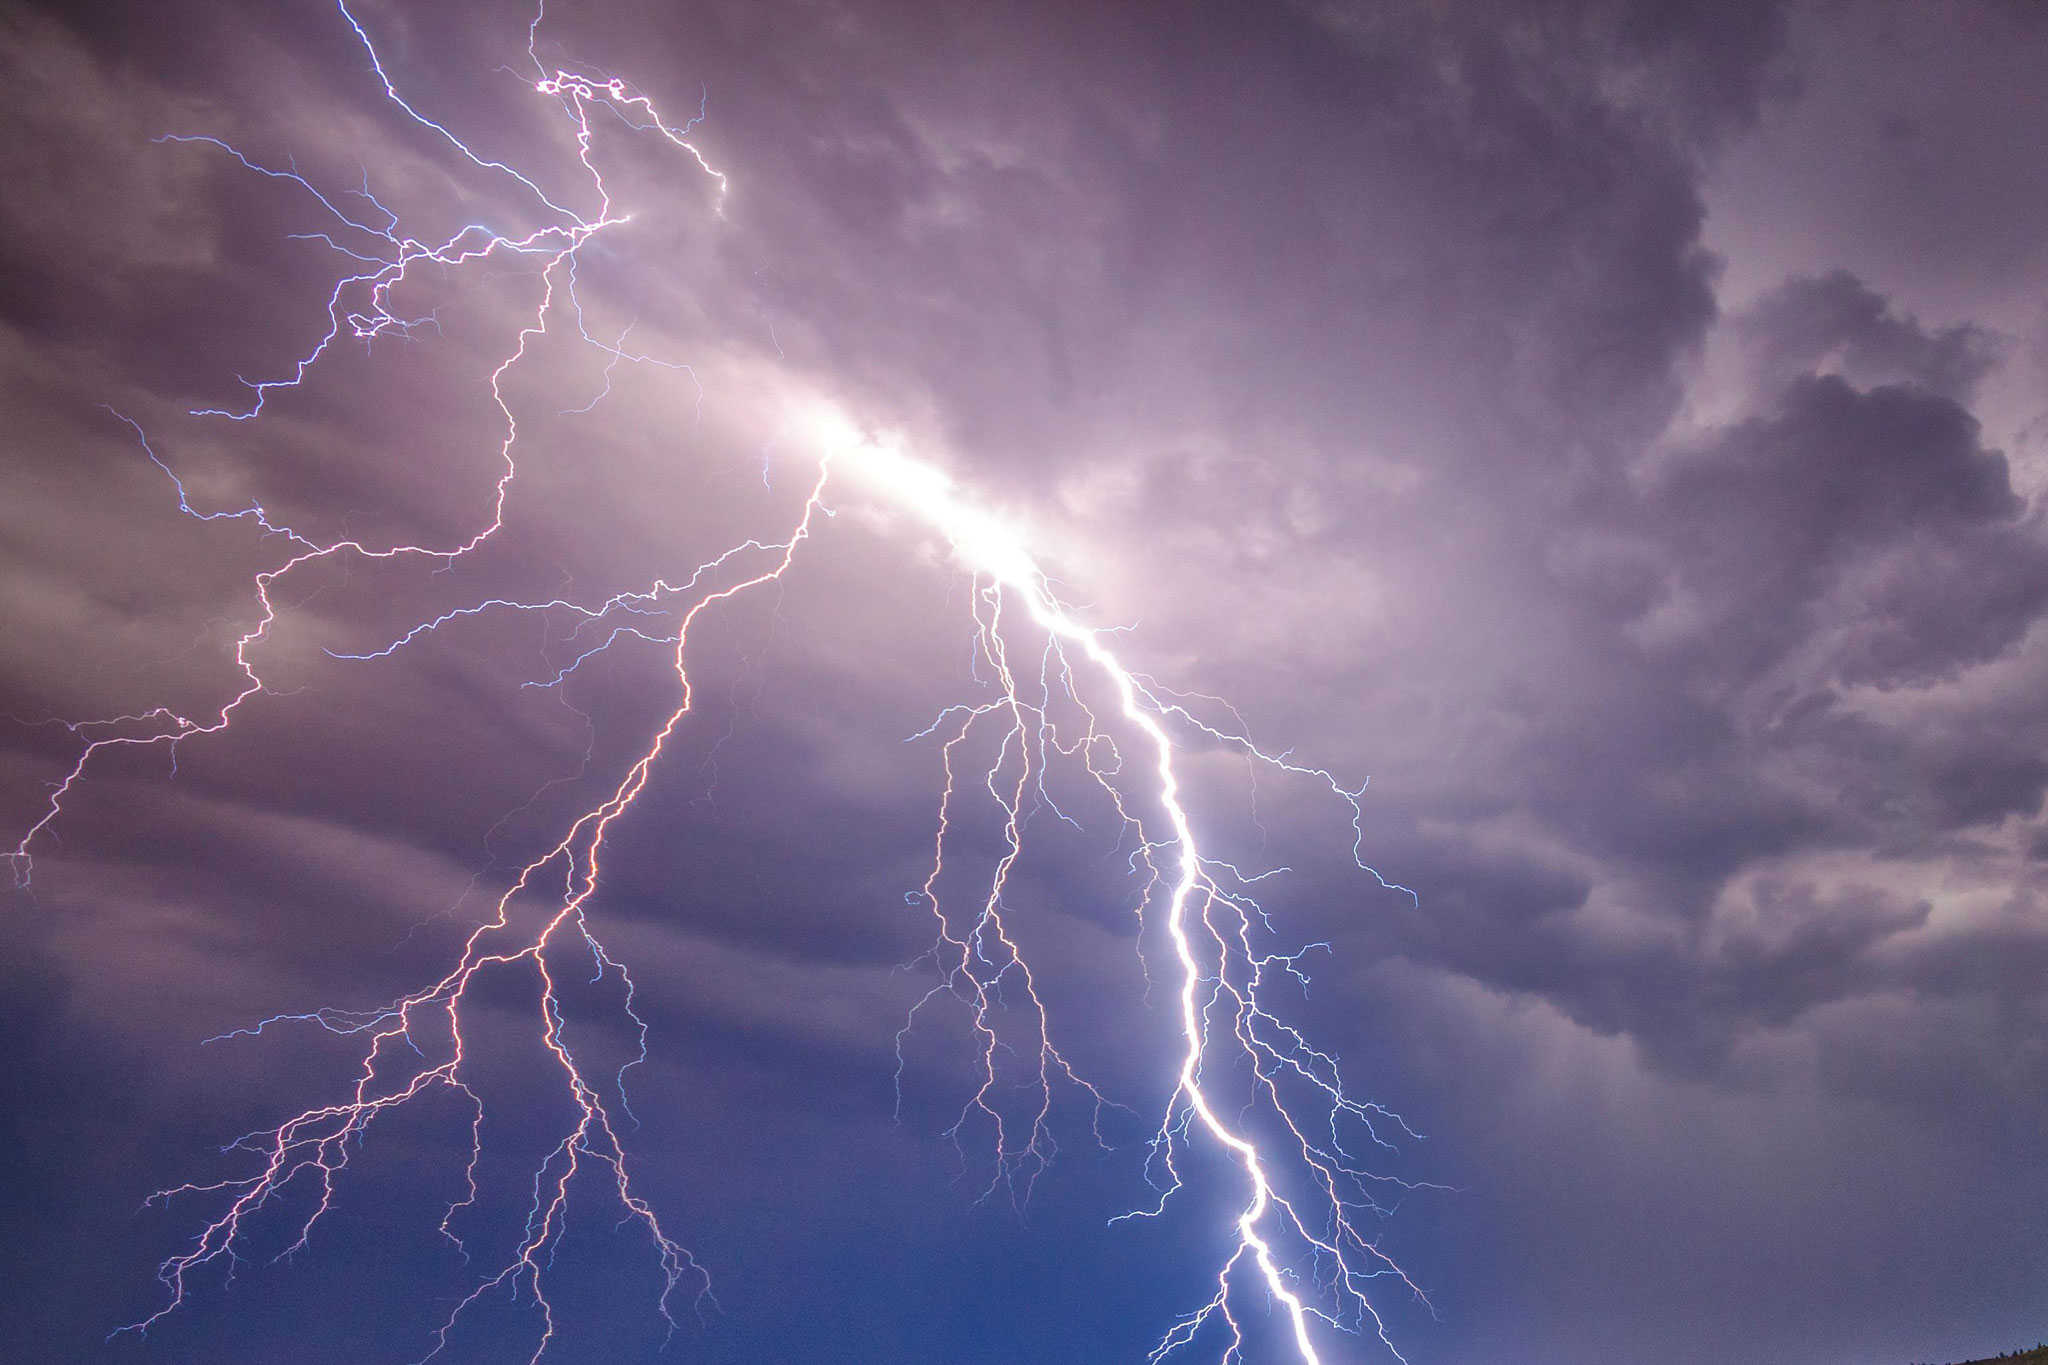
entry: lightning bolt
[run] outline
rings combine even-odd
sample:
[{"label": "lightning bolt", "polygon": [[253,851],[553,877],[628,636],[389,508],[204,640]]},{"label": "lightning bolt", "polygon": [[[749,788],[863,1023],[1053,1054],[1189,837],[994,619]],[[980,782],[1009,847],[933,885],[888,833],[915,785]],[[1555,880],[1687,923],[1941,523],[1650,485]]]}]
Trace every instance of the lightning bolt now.
[{"label": "lightning bolt", "polygon": [[[895,1036],[899,1113],[905,1040],[941,998],[964,1004],[976,1044],[975,1088],[948,1134],[957,1145],[985,1130],[995,1158],[984,1198],[1002,1191],[1021,1204],[1058,1149],[1053,1112],[1063,1089],[1086,1097],[1099,1143],[1109,1098],[1068,1060],[1004,897],[1037,811],[1079,827],[1045,784],[1054,765],[1068,764],[1107,800],[1139,886],[1137,919],[1161,927],[1171,948],[1179,1056],[1145,1164],[1156,1198],[1122,1218],[1158,1218],[1178,1191],[1191,1143],[1226,1159],[1241,1195],[1212,1295],[1157,1340],[1152,1362],[1206,1341],[1224,1365],[1246,1360],[1248,1286],[1278,1305],[1295,1359],[1320,1365],[1324,1329],[1369,1333],[1399,1359],[1369,1288],[1390,1279],[1421,1300],[1423,1294],[1368,1233],[1384,1192],[1417,1186],[1371,1170],[1353,1149],[1413,1135],[1394,1113],[1351,1097],[1335,1060],[1266,1005],[1280,979],[1305,986],[1308,947],[1283,953],[1252,888],[1282,868],[1249,874],[1204,852],[1176,758],[1195,743],[1324,785],[1350,812],[1353,862],[1379,886],[1409,894],[1364,861],[1363,788],[1254,745],[1241,716],[1220,699],[1173,691],[1121,661],[1114,631],[1088,626],[1059,597],[1020,533],[941,472],[821,401],[793,414],[798,441],[816,456],[815,474],[785,536],[742,541],[689,572],[600,600],[491,598],[423,621],[382,646],[333,657],[368,665],[481,615],[514,612],[573,619],[576,657],[536,687],[558,687],[586,661],[628,640],[668,648],[677,689],[674,707],[615,785],[515,876],[440,979],[379,1009],[323,1009],[265,1019],[236,1036],[297,1022],[362,1041],[360,1070],[344,1094],[225,1147],[254,1161],[249,1175],[164,1189],[154,1200],[210,1195],[220,1210],[158,1271],[168,1295],[157,1311],[120,1331],[144,1332],[183,1303],[193,1274],[218,1262],[232,1269],[251,1222],[301,1182],[316,1192],[288,1250],[305,1247],[365,1131],[377,1118],[434,1092],[455,1097],[471,1118],[463,1194],[443,1211],[439,1230],[461,1247],[456,1220],[480,1201],[485,1104],[473,1085],[463,1004],[485,972],[525,971],[535,984],[534,1029],[571,1101],[565,1125],[533,1172],[526,1220],[511,1252],[481,1275],[434,1332],[429,1358],[444,1349],[465,1313],[489,1294],[523,1292],[540,1320],[531,1362],[557,1337],[546,1272],[566,1227],[571,1186],[590,1173],[648,1237],[664,1280],[656,1308],[667,1321],[679,1290],[710,1302],[710,1277],[636,1190],[614,1111],[630,1114],[625,1071],[647,1057],[648,1027],[634,1008],[635,984],[589,923],[608,841],[694,708],[690,642],[708,613],[784,579],[833,514],[827,493],[840,489],[879,500],[944,540],[969,580],[974,658],[989,695],[948,709],[914,739],[938,739],[941,787],[928,876],[906,899],[930,913],[936,937],[923,963],[936,979]],[[417,271],[514,258],[534,263],[534,306],[487,381],[502,427],[488,517],[465,539],[437,546],[315,539],[279,522],[261,505],[203,512],[137,422],[114,413],[173,486],[183,515],[250,522],[290,551],[252,579],[257,619],[233,644],[240,684],[209,714],[162,707],[68,726],[84,743],[10,856],[18,883],[29,883],[32,851],[101,756],[121,747],[167,748],[222,730],[265,688],[258,656],[280,614],[273,590],[310,564],[329,559],[459,561],[505,526],[520,428],[504,382],[564,313],[606,359],[605,393],[618,363],[684,368],[591,336],[576,293],[577,256],[590,241],[623,222],[598,164],[595,113],[678,148],[710,183],[720,213],[730,185],[689,136],[703,112],[678,126],[624,82],[547,65],[538,56],[544,8],[528,24],[531,90],[563,109],[586,180],[584,210],[440,124],[402,94],[348,0],[336,0],[387,100],[477,170],[505,180],[549,220],[519,235],[474,223],[434,242],[411,235],[369,187],[330,195],[293,170],[264,166],[211,136],[171,135],[162,141],[204,145],[307,198],[326,221],[313,239],[350,261],[327,297],[325,332],[275,378],[243,381],[246,403],[192,414],[240,423],[260,418],[272,394],[301,385],[335,345],[411,335],[431,322],[399,311],[398,297]],[[571,949],[621,986],[638,1054],[609,1078],[593,1075],[565,1034],[560,974]],[[1001,852],[973,895],[959,898],[952,865],[966,754],[993,736],[996,754],[979,778],[1002,823]],[[1022,1066],[1024,1104],[1014,1105],[1011,1066]]]}]

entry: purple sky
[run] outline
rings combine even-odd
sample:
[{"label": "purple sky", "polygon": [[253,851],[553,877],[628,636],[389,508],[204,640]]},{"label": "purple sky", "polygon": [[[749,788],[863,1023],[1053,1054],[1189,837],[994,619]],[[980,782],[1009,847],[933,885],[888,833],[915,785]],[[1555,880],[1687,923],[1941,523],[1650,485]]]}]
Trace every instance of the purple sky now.
[{"label": "purple sky", "polygon": [[[686,114],[729,196],[660,139],[601,126],[606,182],[632,219],[583,254],[577,283],[590,333],[683,366],[606,366],[566,324],[507,381],[522,450],[502,536],[452,568],[341,558],[288,580],[256,696],[226,734],[97,762],[0,915],[1,1358],[138,1362],[413,1361],[476,1276],[433,1231],[465,1158],[467,1118],[445,1103],[375,1125],[307,1248],[260,1227],[233,1284],[210,1272],[146,1340],[101,1337],[161,1306],[153,1269],[204,1224],[203,1200],[135,1212],[154,1189],[241,1174],[219,1146],[332,1096],[353,1053],[310,1029],[200,1044],[283,1011],[373,1007],[438,976],[513,872],[614,783],[673,702],[663,649],[629,641],[547,690],[579,650],[562,617],[480,617],[385,660],[344,662],[443,612],[497,596],[604,598],[788,528],[813,470],[795,407],[826,402],[933,461],[1025,533],[1071,601],[1165,685],[1228,697],[1268,748],[1363,781],[1363,854],[1419,904],[1352,868],[1350,813],[1325,790],[1191,743],[1190,784],[1225,854],[1293,867],[1266,901],[1284,942],[1326,942],[1300,1022],[1417,1131],[1384,1166],[1420,1189],[1375,1231],[1434,1303],[1374,1291],[1414,1365],[1872,1365],[1983,1354],[2048,1337],[2048,819],[2048,235],[2048,10],[2026,3],[1025,5],[562,2],[539,32],[544,59],[612,73]],[[1160,1224],[1106,1224],[1145,1197],[1143,1120],[1089,1141],[1085,1109],[1061,1108],[1061,1153],[1023,1208],[986,1200],[987,1144],[947,1142],[972,1046],[958,1018],[919,1025],[895,1109],[893,1052],[931,924],[914,905],[937,801],[937,748],[902,740],[971,698],[969,586],[929,530],[852,494],[781,589],[706,622],[699,710],[619,836],[592,919],[635,976],[651,1038],[626,1145],[651,1202],[712,1273],[723,1309],[663,1342],[651,1259],[593,1193],[562,1246],[559,1361],[1127,1361],[1204,1299],[1231,1202],[1200,1185]],[[317,202],[187,133],[343,192],[366,183],[420,235],[538,227],[532,204],[402,116],[331,4],[165,3],[0,8],[11,126],[0,142],[0,358],[8,496],[0,500],[0,805],[12,845],[78,752],[60,718],[219,707],[259,572],[288,552],[244,522],[197,523],[109,406],[137,421],[201,507],[249,505],[323,540],[448,541],[487,521],[500,435],[486,380],[538,287],[521,260],[419,277],[405,304],[437,327],[333,354],[252,423],[197,417],[306,352],[337,265]],[[1078,1065],[1149,1120],[1175,1065],[1159,943],[1136,932],[1115,832],[1043,821],[1047,847],[1020,874],[1015,910]],[[566,122],[522,77],[529,10],[365,2],[356,11],[410,99],[546,185],[582,190]],[[478,1240],[515,1230],[555,1111],[517,1046],[479,1043],[501,1099]],[[525,1359],[531,1308],[501,1299],[463,1323],[443,1360]],[[516,1037],[531,994],[510,978],[475,1001],[480,1038]],[[575,1017],[598,1054],[627,1056],[632,1032],[600,990]],[[1391,1360],[1377,1343],[1330,1334],[1326,1361]],[[1260,1306],[1250,1360],[1288,1360]]]}]

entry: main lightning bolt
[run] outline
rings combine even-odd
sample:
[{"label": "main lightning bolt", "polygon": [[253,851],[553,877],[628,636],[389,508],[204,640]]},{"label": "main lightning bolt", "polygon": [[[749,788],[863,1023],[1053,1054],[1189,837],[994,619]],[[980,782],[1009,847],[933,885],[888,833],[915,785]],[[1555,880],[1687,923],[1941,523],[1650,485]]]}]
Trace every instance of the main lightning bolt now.
[{"label": "main lightning bolt", "polygon": [[[899,509],[945,540],[972,582],[972,638],[992,695],[945,711],[919,738],[939,736],[943,779],[929,875],[909,899],[930,911],[937,933],[926,961],[938,978],[896,1035],[897,1056],[926,1007],[944,996],[966,1005],[977,1044],[978,1082],[950,1133],[958,1143],[971,1123],[989,1130],[996,1160],[989,1187],[1022,1199],[1053,1156],[1055,1092],[1071,1087],[1101,1112],[1111,1102],[1070,1063],[1009,920],[1005,895],[1036,809],[1078,823],[1052,800],[1044,779],[1053,763],[1071,763],[1105,797],[1133,851],[1140,922],[1161,924],[1171,947],[1180,1056],[1146,1164],[1158,1198],[1124,1218],[1158,1217],[1178,1189],[1188,1144],[1201,1140],[1236,1171],[1242,1198],[1212,1296],[1163,1334],[1151,1361],[1208,1340],[1224,1365],[1246,1359],[1245,1284],[1258,1285],[1281,1308],[1295,1359],[1319,1365],[1322,1327],[1371,1333],[1398,1358],[1367,1288],[1387,1277],[1421,1295],[1362,1225],[1379,1189],[1415,1186],[1369,1170],[1350,1149],[1408,1131],[1396,1115],[1348,1094],[1336,1061],[1264,1004],[1277,977],[1305,984],[1304,950],[1281,953],[1251,887],[1262,878],[1205,854],[1176,763],[1182,744],[1197,742],[1323,784],[1351,813],[1354,863],[1381,886],[1397,891],[1363,860],[1362,788],[1258,747],[1227,703],[1169,689],[1123,663],[1111,632],[1084,624],[1059,597],[1017,530],[979,505],[942,473],[819,401],[792,419],[817,468],[787,535],[744,541],[681,576],[599,601],[491,599],[423,621],[383,647],[335,657],[368,663],[488,612],[524,612],[573,619],[579,653],[541,687],[558,686],[587,660],[629,639],[668,647],[678,692],[673,709],[606,796],[518,873],[439,980],[382,1008],[276,1016],[237,1033],[298,1021],[364,1041],[359,1072],[344,1094],[228,1146],[255,1159],[251,1175],[163,1190],[158,1198],[211,1194],[225,1206],[160,1271],[168,1299],[127,1331],[144,1331],[182,1303],[194,1271],[235,1257],[251,1222],[289,1187],[307,1181],[317,1193],[289,1249],[305,1246],[355,1145],[376,1118],[434,1091],[458,1096],[472,1118],[464,1191],[439,1221],[451,1241],[458,1215],[479,1202],[485,1104],[471,1084],[463,1004],[481,974],[502,969],[530,971],[537,986],[535,1028],[572,1102],[566,1125],[536,1169],[522,1234],[439,1325],[429,1357],[443,1349],[464,1313],[490,1293],[524,1291],[540,1318],[535,1362],[557,1334],[546,1276],[578,1177],[592,1171],[649,1238],[663,1275],[659,1313],[686,1283],[707,1299],[709,1277],[635,1189],[613,1109],[626,1107],[625,1070],[648,1055],[632,979],[589,924],[607,842],[694,708],[689,646],[707,613],[783,579],[832,513],[827,492],[844,486]],[[331,559],[458,561],[501,531],[517,471],[519,425],[504,383],[563,311],[606,358],[606,392],[617,363],[680,367],[590,336],[575,289],[578,252],[621,222],[597,160],[593,113],[604,112],[685,152],[723,201],[729,184],[689,137],[697,118],[675,125],[623,81],[547,66],[538,56],[542,9],[527,27],[532,89],[568,117],[592,206],[579,212],[515,167],[480,152],[403,96],[347,0],[336,0],[389,101],[478,170],[507,180],[551,220],[518,236],[473,223],[435,242],[411,236],[369,188],[329,195],[294,171],[262,166],[217,138],[175,135],[165,141],[204,144],[309,198],[327,221],[315,239],[354,263],[328,293],[325,333],[277,378],[247,381],[245,405],[194,413],[242,423],[260,417],[271,394],[300,385],[337,342],[410,335],[426,321],[398,312],[397,296],[418,269],[524,257],[538,263],[535,307],[487,381],[503,426],[489,516],[465,539],[441,546],[316,540],[274,520],[262,506],[201,512],[137,423],[115,413],[174,486],[182,513],[203,520],[247,520],[291,549],[253,579],[258,618],[233,646],[241,682],[212,713],[190,715],[165,707],[69,726],[85,742],[11,855],[18,882],[28,882],[32,852],[97,759],[116,747],[166,747],[221,730],[265,687],[256,655],[279,617],[273,589],[310,563]],[[558,972],[570,947],[620,982],[639,1053],[609,1079],[593,1076],[565,1035]],[[961,788],[955,766],[971,736],[994,729],[997,753],[981,779],[1001,818],[1003,845],[984,886],[963,906],[943,892]],[[1011,1058],[1026,1058],[1025,1113],[1004,1104]],[[1249,1075],[1227,1096],[1216,1073]]]}]

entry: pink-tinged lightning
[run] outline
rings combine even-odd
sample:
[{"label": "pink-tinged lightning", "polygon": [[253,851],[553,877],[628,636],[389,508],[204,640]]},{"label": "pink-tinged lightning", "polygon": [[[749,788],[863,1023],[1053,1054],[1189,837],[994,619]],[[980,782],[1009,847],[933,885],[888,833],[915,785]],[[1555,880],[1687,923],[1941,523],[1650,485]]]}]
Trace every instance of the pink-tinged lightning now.
[{"label": "pink-tinged lightning", "polygon": [[[160,1272],[168,1300],[128,1330],[142,1332],[183,1303],[192,1274],[219,1261],[231,1269],[251,1222],[295,1184],[317,1191],[289,1249],[306,1246],[358,1141],[376,1118],[430,1092],[458,1096],[471,1117],[464,1190],[439,1221],[451,1241],[457,1216],[479,1201],[485,1104],[470,1083],[463,1003],[483,972],[529,972],[536,988],[534,1026],[573,1103],[557,1139],[533,1172],[527,1219],[512,1251],[469,1289],[435,1331],[428,1359],[446,1347],[467,1311],[492,1293],[523,1294],[539,1318],[534,1362],[557,1337],[547,1274],[579,1175],[593,1173],[650,1241],[665,1281],[656,1306],[665,1319],[680,1287],[708,1300],[709,1277],[635,1189],[613,1111],[626,1108],[625,1071],[594,1078],[564,1033],[558,953],[573,948],[620,981],[643,1061],[647,1042],[630,975],[596,938],[589,920],[608,834],[632,808],[693,705],[689,644],[706,612],[784,578],[830,514],[828,488],[858,490],[924,523],[972,578],[973,643],[992,695],[945,711],[921,737],[940,736],[941,791],[929,874],[909,899],[930,911],[937,936],[925,959],[938,978],[896,1035],[897,1056],[928,1005],[945,996],[966,1005],[976,1043],[977,1081],[949,1135],[986,1130],[996,1158],[987,1189],[1021,1201],[1053,1156],[1056,1091],[1069,1086],[1093,1103],[1097,1141],[1107,1097],[1068,1061],[1004,900],[1035,810],[1077,823],[1051,800],[1044,778],[1051,764],[1072,763],[1108,798],[1140,881],[1139,920],[1163,926],[1175,966],[1179,1059],[1146,1165],[1158,1198],[1123,1218],[1157,1218],[1178,1189],[1189,1145],[1201,1141],[1235,1171],[1242,1197],[1212,1295],[1159,1339],[1151,1361],[1206,1342],[1223,1365],[1247,1360],[1246,1292],[1255,1286],[1281,1308],[1293,1359],[1319,1365],[1324,1330],[1370,1331],[1398,1359],[1367,1288],[1386,1278],[1421,1294],[1363,1227],[1379,1189],[1415,1187],[1368,1170],[1346,1145],[1384,1145],[1383,1126],[1408,1132],[1394,1114],[1348,1095],[1335,1060],[1263,1004],[1277,978],[1305,984],[1304,953],[1265,948],[1273,932],[1250,889],[1262,877],[1206,855],[1184,798],[1175,733],[1324,784],[1351,810],[1354,862],[1381,886],[1402,891],[1363,862],[1362,788],[1257,748],[1228,704],[1168,689],[1121,662],[1108,631],[1084,625],[1059,599],[1017,530],[976,504],[944,474],[817,402],[795,417],[817,472],[786,536],[743,541],[684,576],[592,603],[495,598],[424,621],[380,648],[336,658],[373,661],[477,615],[505,611],[569,615],[597,640],[540,687],[557,686],[588,659],[627,639],[668,647],[678,690],[673,710],[606,796],[520,871],[441,979],[382,1008],[278,1016],[239,1033],[297,1021],[365,1040],[359,1073],[345,1094],[228,1146],[255,1159],[253,1174],[164,1190],[158,1198],[212,1195],[226,1204]],[[612,369],[621,361],[685,369],[590,337],[575,293],[578,251],[626,216],[616,210],[597,161],[594,110],[681,148],[724,198],[728,182],[688,136],[624,83],[548,67],[537,57],[543,10],[528,25],[533,90],[564,109],[594,204],[578,213],[519,170],[481,153],[402,96],[347,0],[337,0],[388,99],[475,167],[510,180],[554,221],[516,237],[473,223],[435,245],[412,237],[368,188],[330,196],[296,173],[263,167],[212,137],[169,137],[212,145],[257,174],[291,183],[332,220],[314,238],[363,268],[340,277],[327,298],[327,331],[281,378],[249,382],[246,407],[195,413],[239,422],[259,418],[271,393],[300,385],[337,341],[411,335],[424,321],[403,317],[394,298],[415,270],[522,256],[538,262],[535,307],[487,381],[503,426],[489,516],[465,541],[439,546],[314,540],[274,521],[262,506],[202,513],[137,424],[115,413],[176,488],[181,512],[202,520],[243,519],[286,541],[291,553],[252,580],[259,614],[232,651],[242,681],[215,711],[192,717],[165,707],[70,726],[86,742],[10,855],[18,882],[29,880],[32,850],[100,754],[118,747],[165,746],[222,730],[265,686],[255,657],[279,616],[272,590],[306,564],[331,558],[459,560],[505,526],[520,428],[503,383],[564,310]],[[963,746],[993,728],[997,754],[979,779],[1001,815],[1003,846],[983,887],[963,904],[947,890]],[[1023,1112],[1009,1102],[1011,1058],[1025,1066]],[[1205,721],[1195,706],[1229,715],[1229,727]]]}]

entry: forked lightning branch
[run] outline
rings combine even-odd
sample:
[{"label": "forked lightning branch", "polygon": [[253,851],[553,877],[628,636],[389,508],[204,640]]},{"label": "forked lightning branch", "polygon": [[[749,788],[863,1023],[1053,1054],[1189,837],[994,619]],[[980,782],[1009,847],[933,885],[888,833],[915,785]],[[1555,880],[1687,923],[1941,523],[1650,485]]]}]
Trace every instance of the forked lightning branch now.
[{"label": "forked lightning branch", "polygon": [[[822,400],[786,417],[814,471],[788,521],[676,574],[605,598],[497,597],[424,619],[395,639],[367,643],[334,666],[375,669],[379,659],[487,615],[528,612],[573,621],[590,644],[558,678],[607,648],[661,648],[673,666],[673,703],[636,758],[515,877],[440,978],[380,1008],[317,1008],[250,1027],[314,1026],[359,1042],[361,1062],[352,1085],[229,1147],[230,1174],[175,1186],[158,1197],[200,1211],[196,1234],[159,1269],[167,1296],[138,1333],[177,1309],[203,1275],[227,1272],[263,1220],[286,1219],[292,1248],[310,1240],[376,1118],[430,1094],[454,1098],[468,1115],[461,1192],[439,1221],[452,1240],[463,1211],[483,1201],[485,1102],[474,1083],[472,991],[485,976],[521,973],[536,986],[528,1023],[570,1105],[532,1179],[522,1230],[501,1252],[473,1248],[473,1282],[425,1344],[429,1356],[455,1341],[472,1309],[495,1296],[530,1308],[535,1361],[561,1338],[549,1292],[553,1255],[572,1216],[572,1191],[594,1190],[643,1231],[662,1275],[658,1312],[709,1294],[709,1274],[634,1183],[635,1156],[618,1123],[629,1074],[598,1071],[565,1034],[560,979],[571,956],[624,987],[625,1026],[643,1059],[650,1044],[628,971],[598,937],[599,887],[610,840],[693,715],[692,650],[729,604],[804,570],[806,545],[830,531],[833,496],[858,489],[943,538],[967,581],[981,694],[941,713],[925,736],[940,756],[929,875],[910,897],[932,917],[931,985],[896,1039],[897,1052],[930,1003],[954,999],[971,1023],[976,1082],[954,1130],[992,1145],[991,1192],[1025,1193],[1051,1160],[1063,1093],[1098,1107],[1114,1101],[1074,1067],[1014,927],[1008,889],[1049,770],[1063,769],[1101,792],[1143,890],[1137,913],[1170,944],[1174,1053],[1158,1059],[1166,1092],[1146,1167],[1154,1186],[1125,1218],[1157,1217],[1178,1196],[1188,1155],[1198,1147],[1232,1171],[1236,1193],[1213,1213],[1228,1250],[1180,1319],[1162,1324],[1152,1360],[1188,1352],[1228,1364],[1270,1334],[1304,1363],[1327,1360],[1335,1333],[1362,1334],[1396,1357],[1370,1289],[1421,1293],[1376,1244],[1377,1192],[1408,1188],[1363,1159],[1401,1120],[1347,1092],[1336,1061],[1269,1004],[1300,982],[1302,944],[1286,945],[1253,896],[1257,878],[1207,853],[1177,762],[1188,745],[1223,749],[1322,784],[1348,811],[1360,874],[1389,887],[1363,860],[1362,788],[1253,745],[1235,712],[1135,673],[1118,654],[1116,638],[1066,607],[1020,534],[940,471]],[[336,348],[422,332],[406,311],[408,285],[421,270],[520,270],[532,280],[532,308],[487,376],[502,464],[471,532],[446,544],[397,544],[304,535],[263,507],[195,507],[170,457],[129,421],[140,452],[164,470],[184,515],[260,525],[284,551],[252,580],[254,619],[232,649],[240,683],[206,713],[160,707],[70,725],[81,747],[11,856],[20,882],[77,788],[113,750],[201,743],[251,706],[290,706],[264,685],[264,651],[280,618],[279,588],[314,562],[355,559],[443,565],[475,552],[518,514],[519,413],[506,385],[542,337],[568,327],[615,364],[671,365],[590,337],[574,287],[578,253],[631,215],[613,199],[602,169],[609,139],[650,137],[671,144],[681,173],[707,178],[715,212],[730,188],[682,124],[625,81],[545,64],[540,10],[527,26],[531,92],[567,118],[581,175],[566,188],[436,121],[428,96],[402,92],[365,26],[342,0],[338,15],[359,41],[376,88],[444,154],[493,179],[543,225],[515,235],[472,223],[441,237],[416,237],[370,185],[341,193],[198,132],[175,132],[295,195],[315,238],[348,263],[326,298],[325,326],[306,352],[248,387],[243,405],[194,413],[216,421],[256,421],[275,392],[311,383]],[[947,866],[967,784],[993,799],[1003,841],[969,896]]]}]

